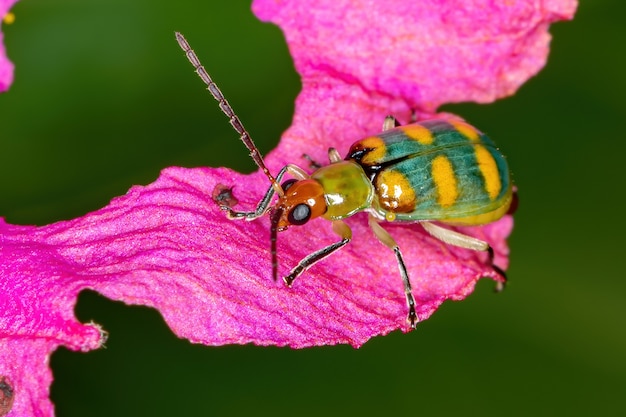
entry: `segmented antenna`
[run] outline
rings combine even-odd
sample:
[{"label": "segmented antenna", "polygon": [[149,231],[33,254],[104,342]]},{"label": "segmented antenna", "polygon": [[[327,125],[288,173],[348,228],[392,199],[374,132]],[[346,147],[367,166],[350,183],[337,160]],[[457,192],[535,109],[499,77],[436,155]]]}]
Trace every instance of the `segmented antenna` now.
[{"label": "segmented antenna", "polygon": [[281,196],[283,195],[282,189],[273,176],[267,167],[257,147],[246,130],[219,88],[212,79],[187,41],[181,33],[177,32],[175,34],[178,44],[185,53],[187,58],[194,67],[197,74],[207,86],[207,89],[218,102],[221,110],[229,119],[230,124],[239,135],[241,140],[250,151],[250,155],[253,160],[269,179],[277,193]]}]

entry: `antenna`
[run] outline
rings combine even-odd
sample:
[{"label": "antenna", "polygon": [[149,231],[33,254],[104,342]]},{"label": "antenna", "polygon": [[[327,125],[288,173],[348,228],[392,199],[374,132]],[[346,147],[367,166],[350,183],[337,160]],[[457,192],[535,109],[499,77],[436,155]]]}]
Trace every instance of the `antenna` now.
[{"label": "antenna", "polygon": [[219,88],[212,79],[187,41],[181,33],[175,32],[176,39],[180,47],[185,53],[187,58],[194,67],[197,74],[207,86],[207,89],[218,102],[221,110],[229,119],[230,124],[239,135],[241,140],[248,149],[253,160],[269,179],[276,192],[281,196],[284,194],[282,189],[267,167],[257,147],[230,105]]}]

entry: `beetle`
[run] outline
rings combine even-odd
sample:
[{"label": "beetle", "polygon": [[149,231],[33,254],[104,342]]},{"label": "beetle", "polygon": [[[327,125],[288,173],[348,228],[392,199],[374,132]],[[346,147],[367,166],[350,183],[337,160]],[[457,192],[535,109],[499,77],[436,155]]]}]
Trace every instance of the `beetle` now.
[{"label": "beetle", "polygon": [[[513,199],[513,189],[506,160],[489,138],[471,125],[459,120],[432,119],[400,126],[392,115],[385,118],[381,133],[359,140],[352,145],[344,159],[334,147],[328,150],[330,165],[318,166],[311,175],[297,165],[289,164],[282,168],[275,177],[271,174],[251,137],[184,37],[177,31],[176,36],[178,43],[248,149],[253,160],[269,179],[270,186],[253,211],[236,211],[226,204],[220,206],[230,219],[252,220],[269,214],[271,221],[272,278],[277,280],[278,266],[276,245],[277,233],[293,226],[302,226],[312,219],[319,217],[329,220],[340,240],[316,251],[303,258],[283,279],[288,287],[308,268],[347,245],[353,233],[343,220],[359,212],[367,212],[369,225],[377,239],[394,253],[403,283],[408,312],[407,323],[414,329],[418,320],[407,269],[400,249],[393,237],[382,227],[381,222],[418,223],[431,235],[447,244],[477,251],[487,252],[493,268],[506,280],[505,272],[493,264],[494,252],[488,243],[441,226],[434,222],[450,225],[481,225],[498,220],[508,211]],[[280,183],[287,174],[293,178]]]}]

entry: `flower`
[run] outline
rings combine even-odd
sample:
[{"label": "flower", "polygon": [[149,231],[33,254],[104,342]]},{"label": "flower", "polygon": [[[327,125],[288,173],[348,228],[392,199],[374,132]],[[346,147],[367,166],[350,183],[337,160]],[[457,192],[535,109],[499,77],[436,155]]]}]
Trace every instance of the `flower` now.
[{"label": "flower", "polygon": [[[395,257],[372,236],[364,216],[357,215],[348,220],[354,239],[345,249],[311,268],[289,288],[271,280],[268,218],[247,222],[230,221],[211,198],[218,185],[229,202],[239,201],[237,208],[252,208],[269,186],[263,172],[243,175],[224,168],[165,169],[153,184],[134,187],[105,207],[79,218],[40,227],[11,225],[0,220],[0,378],[10,383],[14,415],[53,415],[47,393],[52,377],[47,365],[49,354],[60,345],[83,352],[103,345],[104,333],[96,324],[80,324],[72,313],[78,292],[88,287],[110,298],[157,308],[177,336],[208,345],[239,343],[300,347],[344,343],[358,346],[374,336],[406,328],[406,308]],[[329,145],[345,151],[353,141],[378,130],[385,115],[392,113],[407,122],[413,109],[421,116],[432,116],[441,103],[472,100],[484,103],[510,94],[544,65],[549,40],[548,23],[572,17],[576,3],[572,0],[490,2],[486,1],[360,2],[344,0],[323,0],[311,5],[296,1],[256,0],[252,8],[261,19],[273,21],[283,29],[303,83],[292,125],[265,161],[274,174],[287,163],[297,162],[303,152],[322,162]],[[447,246],[415,226],[390,224],[387,228],[402,248],[413,284],[420,320],[429,317],[445,299],[464,299],[481,276],[498,277],[484,254]],[[292,228],[280,234],[278,253],[282,273],[312,251],[337,240],[326,221],[318,219],[301,228]],[[511,215],[484,227],[463,228],[464,232],[488,241],[496,251],[495,264],[506,269],[508,249],[505,241],[512,227]]]},{"label": "flower", "polygon": [[[0,30],[0,93],[7,91],[13,80],[13,65],[6,55],[3,42],[3,35]],[[9,13],[9,11],[13,5],[18,1],[16,0],[0,0],[0,27],[2,22],[9,23],[13,21],[13,15]]]}]

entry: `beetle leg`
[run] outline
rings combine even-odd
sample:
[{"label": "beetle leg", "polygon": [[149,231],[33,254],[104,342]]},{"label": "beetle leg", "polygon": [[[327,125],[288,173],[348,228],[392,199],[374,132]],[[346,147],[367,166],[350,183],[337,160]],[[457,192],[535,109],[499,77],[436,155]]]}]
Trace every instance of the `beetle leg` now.
[{"label": "beetle leg", "polygon": [[405,263],[398,245],[388,232],[380,225],[375,217],[370,214],[368,218],[368,222],[370,227],[379,241],[389,248],[394,251],[403,283],[406,300],[409,311],[407,317],[407,321],[410,325],[412,329],[414,329],[418,320],[415,310],[415,302]]},{"label": "beetle leg", "polygon": [[332,228],[334,232],[342,238],[339,242],[336,242],[310,254],[304,258],[292,269],[288,275],[283,278],[284,281],[287,286],[291,286],[294,280],[310,267],[319,261],[327,257],[344,246],[349,243],[352,237],[352,233],[349,227],[342,220],[336,220],[332,222]]},{"label": "beetle leg", "polygon": [[[227,217],[230,219],[240,219],[253,220],[264,215],[276,191],[273,186],[270,186],[264,196],[259,202],[256,207],[255,211],[248,212],[236,211],[232,210],[229,206],[224,205],[220,205],[220,208],[227,213]],[[281,170],[276,177],[276,181],[280,182],[285,173],[287,172],[288,166],[284,166]]]},{"label": "beetle leg", "polygon": [[507,276],[505,272],[499,267],[493,263],[494,257],[494,252],[493,248],[489,245],[488,253],[489,257],[489,261],[492,267],[504,280],[505,281],[501,282],[497,281],[494,290],[496,292],[502,292],[504,289],[506,285],[507,281]]},{"label": "beetle leg", "polygon": [[[328,157],[330,162],[333,163],[338,162],[342,160],[341,156],[336,148],[330,147],[328,150]],[[316,161],[311,157],[307,154],[302,154],[303,158],[307,160],[310,168],[316,170],[322,167],[322,165]]]},{"label": "beetle leg", "polygon": [[309,155],[305,153],[305,154],[302,155],[303,158],[309,162],[309,168],[316,170],[320,168],[321,168],[322,165],[315,160]]},{"label": "beetle leg", "polygon": [[333,163],[341,161],[342,159],[341,155],[339,153],[336,148],[332,147],[331,146],[328,150],[328,157],[330,162]]},{"label": "beetle leg", "polygon": [[[230,207],[226,205],[220,205],[221,210],[226,211],[228,219],[245,219],[249,221],[257,218],[263,216],[266,212],[276,191],[275,187],[272,184],[268,189],[264,196],[259,202],[255,210],[249,212],[235,211]],[[281,169],[276,178],[277,183],[279,183],[287,172],[295,178],[299,180],[309,178],[308,174],[300,168],[295,165],[289,164]]]},{"label": "beetle leg", "polygon": [[452,230],[441,227],[430,222],[421,222],[422,226],[429,234],[445,243],[455,246],[477,251],[483,251],[488,253],[489,262],[494,270],[504,279],[504,283],[498,282],[495,289],[497,293],[503,290],[507,279],[505,272],[500,268],[493,264],[494,254],[493,248],[486,242],[460,233]]},{"label": "beetle leg", "polygon": [[[330,162],[333,163],[338,162],[342,160],[341,156],[335,147],[330,147],[328,150],[328,157]],[[307,154],[302,154],[303,158],[309,161],[309,167],[316,170],[322,167],[322,165],[316,161]]]},{"label": "beetle leg", "polygon": [[489,244],[483,241],[437,225],[431,222],[424,221],[420,223],[426,231],[434,237],[448,244],[477,251],[489,251]]},{"label": "beetle leg", "polygon": [[393,116],[389,115],[387,116],[386,116],[383,123],[382,130],[383,132],[392,129],[392,128],[400,126],[400,124],[396,118]]}]

